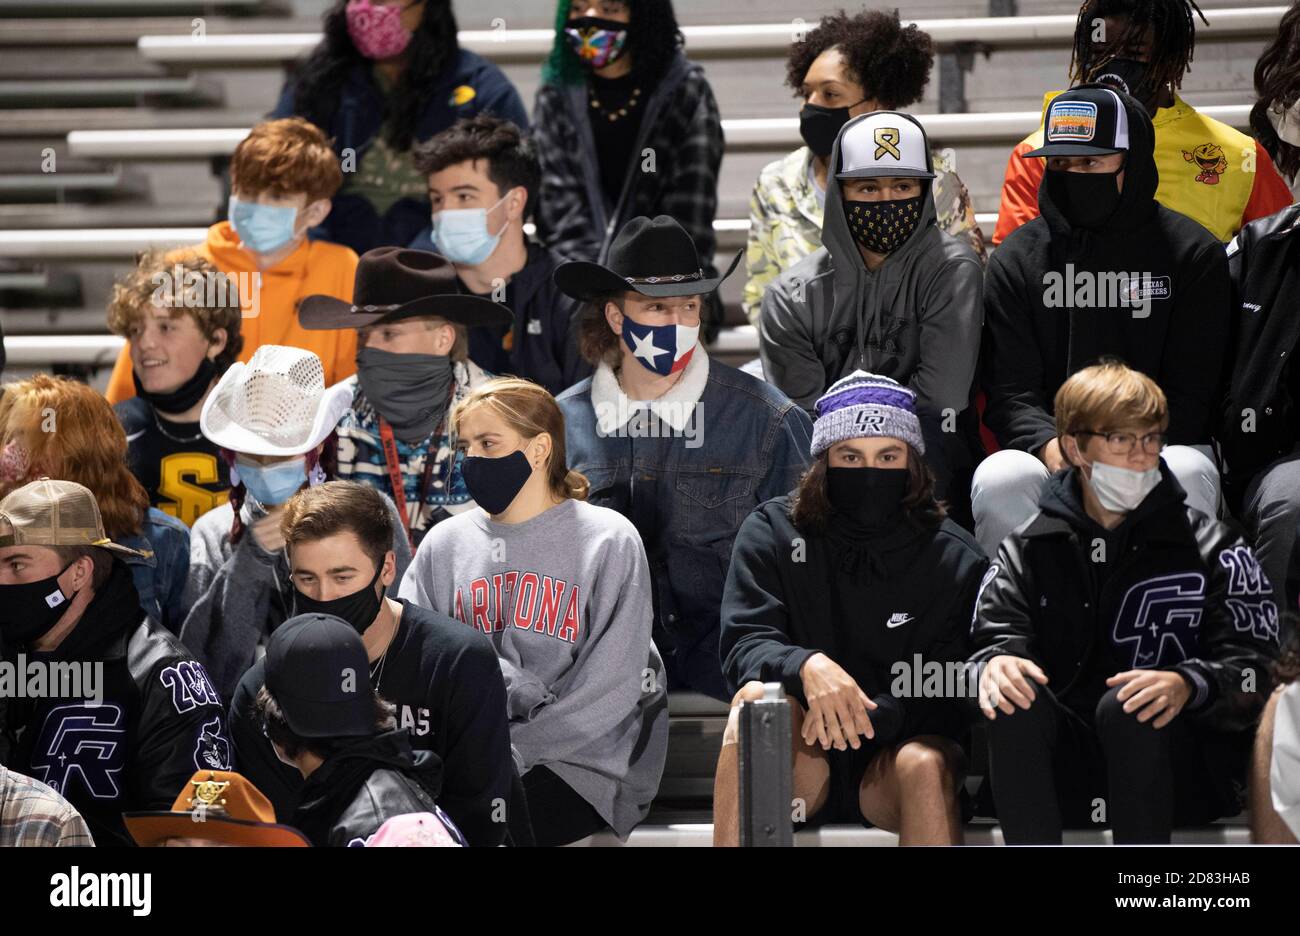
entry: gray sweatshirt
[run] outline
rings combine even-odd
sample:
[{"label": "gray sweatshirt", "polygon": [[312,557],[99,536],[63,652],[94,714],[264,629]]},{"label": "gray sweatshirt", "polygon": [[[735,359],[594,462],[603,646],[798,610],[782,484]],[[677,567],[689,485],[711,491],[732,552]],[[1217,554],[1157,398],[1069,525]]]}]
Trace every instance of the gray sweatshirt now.
[{"label": "gray sweatshirt", "polygon": [[[917,411],[924,418],[942,417],[945,408],[959,414],[968,406],[980,347],[983,269],[973,247],[938,228],[931,185],[926,190],[919,224],[909,239],[872,272],[867,269],[848,226],[840,186],[832,173],[828,179],[822,234],[823,246],[781,274],[763,293],[759,323],[760,354],[766,378],[807,411],[832,383],[859,368],[895,379],[917,393]],[[833,147],[830,166],[840,166],[840,143],[846,130],[867,114],[846,123]],[[929,169],[934,158],[926,148]]]},{"label": "gray sweatshirt", "polygon": [[668,715],[663,664],[651,639],[652,601],[648,563],[640,537],[631,522],[613,510],[574,500],[568,500],[519,525],[493,522],[480,507],[443,521],[426,534],[402,583],[399,597],[454,617],[487,634],[496,648],[506,686],[512,748],[521,775],[534,767],[546,765],[594,807],[621,838],[646,816],[661,779],[667,750]]},{"label": "gray sweatshirt", "polygon": [[[255,662],[258,643],[271,629],[292,615],[292,585],[289,578],[289,564],[283,549],[271,554],[258,544],[250,526],[268,512],[250,496],[246,498],[240,512],[246,529],[233,549],[229,540],[234,510],[228,502],[202,515],[190,530],[190,566],[184,604],[189,610],[181,630],[180,640],[203,664],[223,700],[228,705],[242,676]],[[394,504],[384,496],[395,529],[394,546],[397,576],[387,592],[393,596],[411,559],[411,550]]]}]

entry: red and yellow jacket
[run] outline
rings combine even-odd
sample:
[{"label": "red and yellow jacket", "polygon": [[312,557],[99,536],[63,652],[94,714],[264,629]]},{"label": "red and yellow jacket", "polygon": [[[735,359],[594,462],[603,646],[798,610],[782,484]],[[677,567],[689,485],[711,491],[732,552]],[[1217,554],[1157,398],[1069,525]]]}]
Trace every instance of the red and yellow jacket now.
[{"label": "red and yellow jacket", "polygon": [[[1199,222],[1219,239],[1227,243],[1246,222],[1273,214],[1292,203],[1292,194],[1262,146],[1251,137],[1219,121],[1205,116],[1176,96],[1172,107],[1159,109],[1153,119],[1155,134],[1155,158],[1160,179],[1155,198],[1162,204]],[[1044,171],[1043,158],[1021,158],[1021,154],[1043,145],[1041,127],[1015,147],[1008,161],[993,244],[998,244],[1019,226],[1038,215],[1038,187]],[[1061,91],[1045,94],[1044,108]]]}]

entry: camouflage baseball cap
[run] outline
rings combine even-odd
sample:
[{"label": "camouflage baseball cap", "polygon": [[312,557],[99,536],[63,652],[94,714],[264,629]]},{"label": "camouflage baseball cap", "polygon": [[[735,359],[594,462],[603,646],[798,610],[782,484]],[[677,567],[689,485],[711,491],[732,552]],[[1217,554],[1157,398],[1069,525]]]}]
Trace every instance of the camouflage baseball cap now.
[{"label": "camouflage baseball cap", "polygon": [[82,485],[70,481],[41,478],[13,491],[0,502],[0,547],[27,545],[50,547],[71,546],[96,546],[125,557],[144,557],[143,553],[111,542],[106,536],[99,508],[91,491]]}]

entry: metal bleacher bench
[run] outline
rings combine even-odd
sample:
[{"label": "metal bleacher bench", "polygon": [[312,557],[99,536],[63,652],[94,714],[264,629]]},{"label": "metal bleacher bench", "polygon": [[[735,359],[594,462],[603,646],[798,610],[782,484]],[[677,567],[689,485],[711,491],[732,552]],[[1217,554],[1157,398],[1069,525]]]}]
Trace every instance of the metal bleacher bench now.
[{"label": "metal bleacher bench", "polygon": [[[318,32],[220,35],[163,35],[141,36],[137,47],[144,58],[161,63],[193,66],[242,64],[263,65],[293,60],[313,48],[321,39]],[[1071,43],[1076,23],[1075,14],[916,20],[916,25],[930,35],[940,50],[974,46],[982,49],[1062,46]],[[784,54],[796,32],[816,24],[794,19],[784,23],[687,26],[682,29],[690,55],[700,57],[754,54]],[[544,29],[461,30],[459,44],[496,61],[528,61],[543,58],[554,42],[554,30]],[[1206,11],[1211,24],[1204,33],[1212,39],[1270,36],[1286,7],[1265,6]]]},{"label": "metal bleacher bench", "polygon": [[[248,127],[74,130],[67,135],[69,154],[80,158],[165,160],[170,159],[206,159],[229,156],[248,132]],[[948,114],[915,114],[935,145],[978,142],[1014,144],[1035,129],[1041,117],[1038,111]],[[755,119],[723,119],[722,124],[728,149],[769,149],[792,148],[802,145],[798,120],[791,118],[759,118]],[[1201,113],[1243,130],[1248,127],[1250,105],[1212,105],[1198,108]]]}]

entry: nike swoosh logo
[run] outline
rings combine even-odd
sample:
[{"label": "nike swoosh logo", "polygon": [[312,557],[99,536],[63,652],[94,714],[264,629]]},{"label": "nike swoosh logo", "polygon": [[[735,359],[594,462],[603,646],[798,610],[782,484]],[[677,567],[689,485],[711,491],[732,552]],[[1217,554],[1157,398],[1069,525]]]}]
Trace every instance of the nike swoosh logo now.
[{"label": "nike swoosh logo", "polygon": [[903,625],[915,619],[910,615],[896,621],[892,616],[887,622],[887,628],[893,629]]}]

